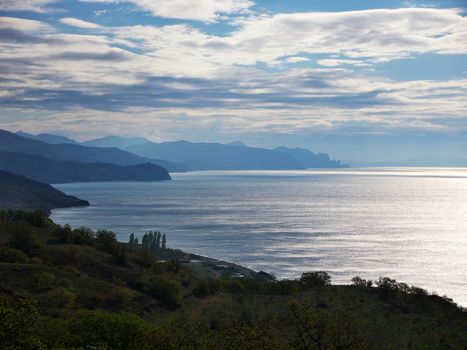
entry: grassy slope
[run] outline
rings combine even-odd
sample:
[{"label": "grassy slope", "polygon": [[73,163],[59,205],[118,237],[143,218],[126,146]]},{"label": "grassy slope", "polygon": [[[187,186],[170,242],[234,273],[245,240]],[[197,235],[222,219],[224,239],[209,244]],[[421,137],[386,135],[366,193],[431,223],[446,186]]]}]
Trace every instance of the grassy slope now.
[{"label": "grassy slope", "polygon": [[[135,313],[151,323],[164,324],[178,315],[188,315],[197,319],[199,323],[212,325],[222,321],[275,325],[276,321],[285,317],[287,321],[280,326],[287,330],[292,321],[287,303],[291,300],[300,300],[317,310],[340,310],[354,315],[361,323],[361,329],[370,340],[371,348],[379,349],[430,348],[464,349],[467,344],[467,313],[446,300],[436,296],[411,296],[398,292],[389,296],[384,296],[378,288],[360,288],[352,286],[326,286],[309,288],[305,290],[273,293],[255,292],[255,288],[248,287],[248,281],[241,282],[227,279],[209,282],[216,285],[218,290],[203,297],[196,297],[193,292],[200,282],[190,271],[182,266],[175,272],[170,263],[151,262],[151,267],[145,267],[138,263],[138,253],[132,253],[128,266],[118,266],[111,262],[111,255],[100,250],[94,245],[59,244],[49,228],[39,228],[27,225],[42,243],[28,254],[34,258],[26,263],[0,263],[0,279],[1,291],[37,300],[40,311],[49,317],[67,318],[82,309],[111,311],[116,313],[127,312]],[[146,294],[141,287],[142,276],[151,273],[163,275],[182,285],[182,306],[174,309],[164,301]],[[67,307],[60,306],[50,295],[51,291],[59,287],[64,287],[76,294],[76,301]],[[10,220],[0,219],[0,244],[6,245],[9,234],[16,224]],[[47,286],[40,286],[40,276],[45,272],[54,276],[55,280]],[[283,343],[284,349],[288,349],[283,337],[278,337]]]}]

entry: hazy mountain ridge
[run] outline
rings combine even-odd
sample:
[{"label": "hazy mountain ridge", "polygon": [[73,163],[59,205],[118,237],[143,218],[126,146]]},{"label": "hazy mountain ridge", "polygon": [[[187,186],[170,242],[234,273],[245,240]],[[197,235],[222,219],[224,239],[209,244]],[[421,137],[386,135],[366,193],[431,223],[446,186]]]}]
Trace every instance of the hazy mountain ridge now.
[{"label": "hazy mountain ridge", "polygon": [[67,195],[60,191],[45,183],[32,180],[26,177],[14,174],[8,172],[0,171],[0,209],[20,209],[31,210],[40,209],[47,212],[55,208],[79,206],[88,206],[89,202]]},{"label": "hazy mountain ridge", "polygon": [[271,150],[249,147],[234,147],[218,143],[194,143],[186,141],[178,141],[174,142],[155,143],[151,142],[141,145],[131,146],[125,149],[135,154],[146,157],[153,157],[166,159],[187,164],[193,170],[274,170],[297,169],[304,169],[303,165],[290,156],[278,153]]},{"label": "hazy mountain ridge", "polygon": [[287,154],[291,156],[297,160],[307,168],[337,168],[350,167],[346,164],[342,164],[340,160],[332,160],[328,154],[320,153],[316,154],[306,149],[300,148],[292,148],[281,146],[274,149],[276,151],[280,153]]},{"label": "hazy mountain ridge", "polygon": [[121,147],[125,150],[143,157],[152,158],[161,158],[176,162],[187,164],[191,170],[275,170],[317,168],[338,168],[346,166],[337,161],[331,160],[328,154],[317,154],[305,149],[293,149],[282,146],[273,150],[248,146],[239,140],[227,144],[179,141],[156,143],[143,138],[126,138],[115,136],[109,136],[99,139],[92,140],[82,143],[97,146],[106,146]]},{"label": "hazy mountain ridge", "polygon": [[100,181],[150,181],[171,180],[170,176],[165,169],[157,165],[149,163],[127,166],[122,166],[104,163],[84,163],[57,161],[41,156],[0,151],[0,169],[9,172],[25,176],[38,181],[49,183],[85,182]]},{"label": "hazy mountain ridge", "polygon": [[79,144],[76,141],[64,136],[46,133],[37,134],[35,135],[27,133],[22,131],[19,131],[15,133],[15,134],[22,137],[36,140],[44,142],[51,144],[64,144],[62,143]]}]

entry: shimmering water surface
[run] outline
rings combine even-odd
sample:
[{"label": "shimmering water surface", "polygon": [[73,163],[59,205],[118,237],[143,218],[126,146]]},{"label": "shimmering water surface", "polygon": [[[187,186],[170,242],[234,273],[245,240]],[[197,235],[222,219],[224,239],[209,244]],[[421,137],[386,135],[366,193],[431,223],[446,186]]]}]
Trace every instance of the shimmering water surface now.
[{"label": "shimmering water surface", "polygon": [[301,272],[311,270],[326,270],[332,275],[334,283],[349,283],[352,276],[359,275],[368,279],[386,275],[448,296],[467,307],[467,169],[437,168],[370,168],[360,169],[298,171],[274,171],[198,172],[174,174],[171,182],[133,182],[81,183],[56,185],[60,190],[90,201],[92,207],[54,210],[52,217],[57,223],[110,229],[118,233],[119,239],[126,240],[131,231],[140,236],[147,230],[156,229],[167,233],[169,246],[242,264],[255,269],[274,273],[278,277],[298,277]]}]

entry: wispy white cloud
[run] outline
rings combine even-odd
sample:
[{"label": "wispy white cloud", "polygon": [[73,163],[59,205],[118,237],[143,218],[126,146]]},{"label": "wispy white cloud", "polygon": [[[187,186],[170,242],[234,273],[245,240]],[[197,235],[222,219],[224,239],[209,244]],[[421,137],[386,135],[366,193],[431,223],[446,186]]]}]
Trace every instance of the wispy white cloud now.
[{"label": "wispy white cloud", "polygon": [[60,23],[70,26],[75,27],[87,29],[97,29],[101,28],[101,26],[95,23],[90,22],[86,21],[80,19],[67,17],[68,18],[62,18],[60,19]]},{"label": "wispy white cloud", "polygon": [[227,15],[245,12],[253,5],[253,2],[248,0],[161,0],[79,0],[85,2],[120,3],[126,2],[134,4],[139,8],[150,13],[155,16],[160,17],[193,20],[208,22],[216,21],[223,15]]},{"label": "wispy white cloud", "polygon": [[[0,18],[0,30],[5,30],[0,43],[0,74],[4,88],[0,100],[5,108],[22,109],[40,116],[43,129],[53,129],[62,123],[72,128],[85,128],[89,131],[99,125],[109,131],[134,130],[151,130],[155,124],[161,135],[172,135],[174,128],[181,134],[184,130],[241,133],[304,133],[314,130],[342,130],[356,124],[369,132],[399,129],[447,131],[467,125],[459,123],[467,117],[467,81],[463,79],[440,81],[423,80],[398,83],[387,78],[355,72],[351,68],[423,53],[467,53],[467,21],[457,10],[415,9],[401,9],[331,13],[304,13],[254,17],[237,21],[238,25],[231,33],[220,35],[211,34],[187,24],[158,26],[140,25],[117,27],[101,27],[90,35],[65,34],[43,22],[14,18]],[[289,63],[303,62],[315,53],[326,58],[316,61],[323,67],[294,69]],[[273,66],[279,63],[284,64],[277,70],[262,70],[263,64]],[[69,18],[64,23],[83,24]],[[27,119],[14,124],[31,122]]]},{"label": "wispy white cloud", "polygon": [[49,9],[47,6],[59,0],[0,0],[0,11],[27,11],[43,13],[48,11]]}]

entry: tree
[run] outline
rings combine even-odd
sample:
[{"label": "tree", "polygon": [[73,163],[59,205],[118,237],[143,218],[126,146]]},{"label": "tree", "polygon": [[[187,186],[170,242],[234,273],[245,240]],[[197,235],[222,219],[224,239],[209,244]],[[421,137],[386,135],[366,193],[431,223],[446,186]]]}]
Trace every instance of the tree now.
[{"label": "tree", "polygon": [[319,286],[323,286],[330,285],[331,283],[331,279],[330,275],[326,272],[322,271],[317,271],[315,272],[305,272],[301,275],[300,280],[301,283],[304,288],[309,288]]},{"label": "tree", "polygon": [[368,280],[368,281],[358,276],[356,276],[351,279],[351,280],[354,286],[361,287],[371,287],[373,283],[371,280]]},{"label": "tree", "polygon": [[305,303],[294,301],[290,301],[289,306],[293,316],[293,326],[291,334],[286,335],[294,349],[334,349],[338,350],[343,349],[369,349],[368,341],[361,331],[360,325],[352,315],[341,312],[333,312],[326,310],[315,310]]},{"label": "tree", "polygon": [[130,233],[132,234],[129,237],[129,241],[128,246],[130,250],[132,250],[136,247],[134,247],[135,243],[135,240],[134,233]]},{"label": "tree", "polygon": [[96,234],[96,241],[99,249],[105,252],[112,254],[116,248],[118,244],[115,233],[111,231],[107,230],[99,230]]},{"label": "tree", "polygon": [[39,243],[35,235],[28,226],[22,223],[15,223],[11,229],[11,233],[9,239],[9,246],[17,249],[21,250],[27,254],[30,254],[32,250],[38,247]]},{"label": "tree", "polygon": [[166,250],[166,235],[165,232],[162,236],[162,240],[161,249],[162,251]]},{"label": "tree", "polygon": [[143,235],[142,240],[142,249],[145,250],[149,251],[150,249],[150,239],[148,234],[147,233]]},{"label": "tree", "polygon": [[156,241],[157,252],[159,252],[161,248],[161,233],[159,232],[157,232],[157,236]]},{"label": "tree", "polygon": [[181,287],[179,283],[175,280],[171,278],[166,276],[161,276],[152,274],[144,276],[142,280],[143,290],[145,293],[159,299],[168,306],[173,307],[177,307],[181,305],[182,300],[181,291]]}]

